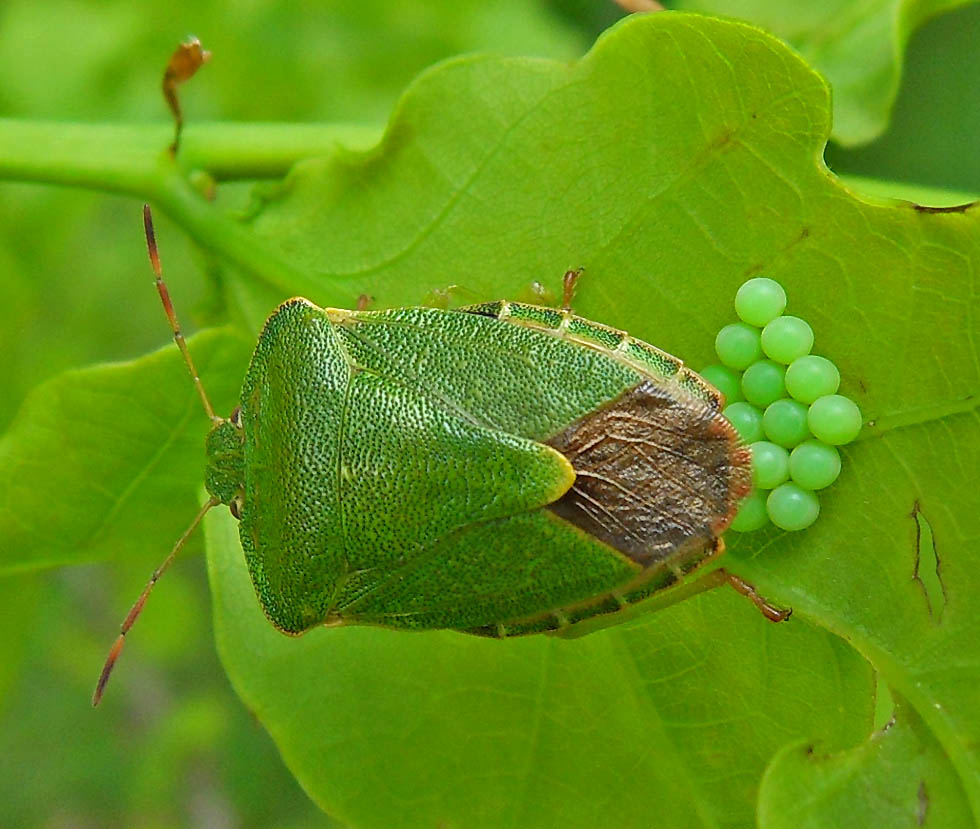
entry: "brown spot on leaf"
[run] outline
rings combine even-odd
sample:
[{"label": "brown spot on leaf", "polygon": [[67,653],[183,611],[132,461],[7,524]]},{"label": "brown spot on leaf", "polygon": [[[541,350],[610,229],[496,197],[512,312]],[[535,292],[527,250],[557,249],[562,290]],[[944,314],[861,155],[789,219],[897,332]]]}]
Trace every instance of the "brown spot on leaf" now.
[{"label": "brown spot on leaf", "polygon": [[719,149],[730,143],[732,141],[734,134],[733,129],[727,126],[722,128],[710,143],[708,149],[710,150]]}]

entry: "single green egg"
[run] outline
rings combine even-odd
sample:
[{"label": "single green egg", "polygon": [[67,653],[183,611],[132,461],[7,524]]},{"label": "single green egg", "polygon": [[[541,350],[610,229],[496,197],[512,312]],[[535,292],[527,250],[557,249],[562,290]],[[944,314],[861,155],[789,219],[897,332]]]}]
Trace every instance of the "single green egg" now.
[{"label": "single green egg", "polygon": [[850,399],[841,395],[833,394],[819,398],[810,406],[807,417],[810,430],[818,438],[828,444],[841,445],[848,443],[856,438],[862,426],[862,417],[858,406]]},{"label": "single green egg", "polygon": [[820,508],[818,497],[812,492],[804,489],[793,483],[784,483],[772,491],[767,498],[767,510],[772,523],[783,530],[798,531],[811,526],[819,516]]},{"label": "single green egg", "polygon": [[773,320],[765,326],[761,335],[761,346],[766,356],[779,363],[788,365],[798,358],[808,354],[813,345],[814,337],[811,327],[803,320],[794,316],[781,316]]},{"label": "single green egg", "polygon": [[735,299],[735,310],[740,319],[749,324],[761,328],[784,312],[787,302],[786,292],[777,281],[765,277],[757,277],[747,281],[738,289]]}]

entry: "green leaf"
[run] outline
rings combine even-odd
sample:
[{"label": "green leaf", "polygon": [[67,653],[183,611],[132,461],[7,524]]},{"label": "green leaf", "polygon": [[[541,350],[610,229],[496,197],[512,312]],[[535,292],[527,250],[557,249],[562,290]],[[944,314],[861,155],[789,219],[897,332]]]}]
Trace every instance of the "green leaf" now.
[{"label": "green leaf", "polygon": [[[174,542],[196,512],[195,499],[204,466],[203,435],[208,423],[178,350],[173,345],[130,363],[99,366],[65,373],[41,385],[29,395],[12,426],[0,441],[0,572],[16,572],[69,563],[79,563],[115,555],[124,550],[131,555],[150,554],[162,559],[169,547],[159,539],[165,532]],[[191,339],[191,349],[216,406],[235,399],[247,357],[247,346],[236,336],[217,330]]]},{"label": "green leaf", "polygon": [[910,826],[943,827],[970,826],[973,822],[968,801],[947,756],[912,709],[899,704],[894,718],[886,727],[852,750],[838,753],[828,753],[815,746],[789,746],[778,754],[764,776],[760,790],[759,825],[764,829],[854,826]]},{"label": "green leaf", "polygon": [[833,746],[847,746],[868,730],[871,715],[870,674],[867,664],[840,640],[806,624],[774,626],[732,592],[699,597],[639,621],[572,641],[540,636],[501,642],[448,632],[408,634],[372,628],[317,629],[295,640],[273,630],[259,608],[238,541],[237,523],[224,511],[215,510],[205,520],[219,653],[239,695],[269,730],[300,783],[325,811],[351,825],[544,826],[646,825],[687,826],[751,823],[758,779],[775,749],[815,730]]},{"label": "green leaf", "polygon": [[932,19],[915,32],[905,52],[902,84],[890,116],[887,131],[871,144],[847,149],[829,144],[826,158],[832,170],[969,192],[971,201],[980,193],[980,155],[976,151],[975,137],[980,130],[980,109],[968,104],[980,80],[980,65],[975,59],[975,48],[980,39],[980,5],[974,3]]},{"label": "green leaf", "polygon": [[739,18],[762,27],[787,41],[827,78],[834,90],[833,139],[845,146],[868,143],[885,131],[899,88],[906,45],[912,33],[928,18],[967,4],[972,0],[870,0],[861,4],[845,0],[816,3],[788,3],[777,0],[739,0],[733,3],[714,0],[677,0],[669,4],[672,8]]},{"label": "green leaf", "polygon": [[[833,358],[869,421],[863,440],[845,450],[845,473],[823,499],[824,515],[813,529],[794,535],[771,531],[733,540],[730,567],[758,583],[768,598],[797,610],[789,628],[839,633],[911,702],[980,815],[980,706],[974,692],[980,653],[970,620],[977,618],[977,426],[980,221],[976,210],[935,211],[859,197],[838,184],[819,162],[831,121],[828,88],[796,55],[766,35],[745,26],[665,13],[627,21],[577,64],[466,58],[425,74],[405,95],[380,147],[371,154],[305,161],[250,219],[254,230],[297,265],[347,288],[314,299],[345,306],[363,291],[383,305],[411,304],[453,284],[462,301],[521,295],[535,278],[555,286],[565,267],[585,266],[575,308],[701,364],[710,363],[714,332],[732,318],[731,299],[743,279],[763,272],[787,286],[791,312],[809,319],[817,334],[817,351]],[[583,639],[582,652],[548,640],[477,644],[450,634],[403,638],[380,630],[323,631],[296,643],[259,635],[258,612],[241,606],[248,595],[232,543],[211,536],[219,647],[236,688],[274,735],[296,775],[325,807],[346,819],[373,824],[421,814],[451,822],[628,821],[656,813],[669,825],[713,825],[724,801],[734,822],[752,822],[753,779],[771,745],[802,729],[820,742],[849,711],[848,734],[861,727],[872,695],[867,675],[853,660],[840,670],[841,690],[812,697],[820,712],[804,714],[763,678],[743,695],[711,696],[733,678],[752,684],[746,653],[793,662],[812,679],[838,675],[828,660],[762,625],[728,640],[731,597],[716,594],[656,615],[635,629],[604,631]],[[946,606],[932,610],[916,579],[916,509],[932,524]],[[770,720],[772,731],[722,746],[709,726],[744,716],[741,706]],[[594,721],[610,703],[593,685],[592,664],[604,677],[635,669],[642,662],[612,696],[641,715],[615,710]],[[708,751],[726,755],[730,787],[699,771]],[[700,650],[722,636],[733,662]],[[656,728],[659,720],[684,723],[683,734]],[[615,781],[643,779],[626,794]],[[472,771],[463,778],[450,773],[452,762]],[[614,738],[619,760],[604,752]],[[708,805],[693,814],[691,796]],[[650,697],[650,681],[667,696]],[[580,696],[600,703],[575,707]],[[670,644],[689,653],[676,660]]]}]

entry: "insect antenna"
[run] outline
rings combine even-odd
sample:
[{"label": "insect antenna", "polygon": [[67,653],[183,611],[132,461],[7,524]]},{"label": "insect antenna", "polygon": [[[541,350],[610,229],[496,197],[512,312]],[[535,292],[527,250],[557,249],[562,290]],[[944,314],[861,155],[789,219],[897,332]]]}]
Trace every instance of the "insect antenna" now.
[{"label": "insect antenna", "polygon": [[168,556],[154,571],[150,579],[122,623],[119,635],[110,650],[100,675],[92,700],[93,706],[98,706],[108,681],[125,642],[125,637],[139,616],[154,586],[169,567],[208,511],[220,502],[213,497],[208,500],[176,543]]},{"label": "insect antenna", "polygon": [[148,254],[155,277],[155,284],[176,343],[185,361],[208,417],[214,423],[220,422],[221,418],[217,417],[209,400],[187,347],[185,339],[179,325],[167,287],[163,279],[150,208],[148,204],[143,205],[143,216]]}]

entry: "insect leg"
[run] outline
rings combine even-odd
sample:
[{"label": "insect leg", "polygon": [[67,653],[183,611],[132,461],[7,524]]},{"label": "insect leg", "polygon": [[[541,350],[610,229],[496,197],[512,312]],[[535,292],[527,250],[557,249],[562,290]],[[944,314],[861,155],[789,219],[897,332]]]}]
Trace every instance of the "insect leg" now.
[{"label": "insect leg", "polygon": [[780,609],[773,605],[758,593],[753,585],[721,567],[716,573],[724,574],[724,582],[728,584],[737,592],[749,599],[769,621],[779,622],[788,620],[792,614],[792,609]]},{"label": "insect leg", "polygon": [[575,285],[584,272],[584,268],[581,267],[566,271],[563,277],[563,291],[562,310],[571,312],[572,307],[572,300],[574,299]]}]

